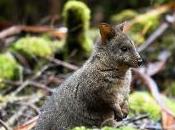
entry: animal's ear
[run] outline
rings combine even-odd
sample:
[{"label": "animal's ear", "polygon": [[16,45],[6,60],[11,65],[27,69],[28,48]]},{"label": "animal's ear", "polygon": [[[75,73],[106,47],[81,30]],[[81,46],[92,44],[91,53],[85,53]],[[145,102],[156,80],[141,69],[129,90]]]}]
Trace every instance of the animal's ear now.
[{"label": "animal's ear", "polygon": [[125,31],[125,27],[127,23],[125,22],[122,23],[116,26],[116,28],[123,32]]},{"label": "animal's ear", "polygon": [[101,35],[102,43],[106,43],[106,41],[115,36],[115,32],[114,28],[110,25],[106,23],[101,23],[99,26],[100,33]]}]

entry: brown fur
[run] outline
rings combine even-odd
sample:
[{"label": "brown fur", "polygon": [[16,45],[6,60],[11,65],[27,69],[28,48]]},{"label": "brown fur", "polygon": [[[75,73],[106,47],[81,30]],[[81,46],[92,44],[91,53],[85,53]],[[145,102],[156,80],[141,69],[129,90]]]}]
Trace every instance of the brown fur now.
[{"label": "brown fur", "polygon": [[137,67],[140,57],[135,48],[133,43],[127,35],[122,32],[123,25],[119,25],[115,27],[113,27],[107,24],[102,24],[99,26],[102,39],[95,44],[94,50],[91,56],[81,68],[75,72],[62,84],[55,90],[52,96],[50,96],[42,108],[40,116],[35,130],[57,130],[60,128],[71,128],[82,125],[88,127],[94,127],[92,126],[100,127],[103,125],[115,126],[117,122],[115,122],[127,116],[128,110],[128,95],[130,90],[131,74],[130,67]]}]

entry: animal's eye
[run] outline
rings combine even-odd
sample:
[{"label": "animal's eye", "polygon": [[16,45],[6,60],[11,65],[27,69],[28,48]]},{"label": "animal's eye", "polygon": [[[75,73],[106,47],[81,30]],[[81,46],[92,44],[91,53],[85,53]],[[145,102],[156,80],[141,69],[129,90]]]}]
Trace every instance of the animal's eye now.
[{"label": "animal's eye", "polygon": [[123,47],[120,49],[124,52],[125,52],[129,49],[127,47]]}]

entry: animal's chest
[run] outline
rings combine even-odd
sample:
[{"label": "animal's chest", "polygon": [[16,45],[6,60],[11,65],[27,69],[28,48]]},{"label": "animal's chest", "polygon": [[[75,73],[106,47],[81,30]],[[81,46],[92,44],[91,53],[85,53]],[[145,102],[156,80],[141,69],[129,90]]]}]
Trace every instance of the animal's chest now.
[{"label": "animal's chest", "polygon": [[115,97],[114,99],[118,99],[119,103],[121,100],[121,102],[128,98],[128,97],[130,90],[131,76],[130,72],[126,74],[128,75],[123,79],[116,79],[114,83],[111,87],[109,91],[109,93]]}]

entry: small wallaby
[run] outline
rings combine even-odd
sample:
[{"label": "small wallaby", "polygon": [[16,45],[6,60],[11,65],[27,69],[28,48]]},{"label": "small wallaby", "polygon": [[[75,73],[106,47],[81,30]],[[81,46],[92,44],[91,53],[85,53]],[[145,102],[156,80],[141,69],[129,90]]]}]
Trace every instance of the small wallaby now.
[{"label": "small wallaby", "polygon": [[101,23],[99,27],[101,38],[94,46],[94,50],[90,57],[81,68],[76,71],[57,88],[55,90],[43,106],[35,130],[58,130],[61,128],[70,129],[76,126],[97,127],[106,126],[104,125],[115,126],[118,121],[126,117],[128,113],[128,97],[130,89],[131,76],[131,72],[130,67],[137,67],[142,64],[142,60],[136,49],[132,40],[123,32],[124,24],[120,24],[114,27],[105,23]]}]

